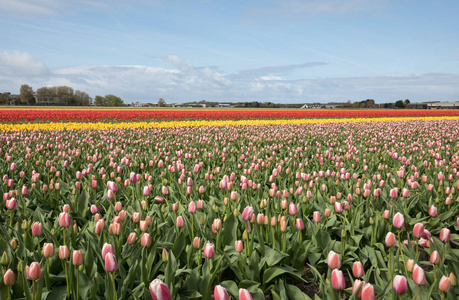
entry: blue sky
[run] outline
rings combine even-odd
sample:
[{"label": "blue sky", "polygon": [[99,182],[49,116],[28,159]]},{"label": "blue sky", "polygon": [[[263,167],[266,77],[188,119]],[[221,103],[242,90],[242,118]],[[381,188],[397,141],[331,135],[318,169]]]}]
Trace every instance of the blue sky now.
[{"label": "blue sky", "polygon": [[374,99],[378,102],[394,102],[399,99],[409,99],[413,102],[434,100],[459,101],[459,1],[389,0],[235,0],[231,1],[117,0],[0,0],[0,92],[9,91],[17,94],[22,83],[29,84],[35,89],[45,86],[67,85],[86,92],[92,97],[111,93],[121,97],[125,101],[156,102],[160,97],[169,102],[185,102],[205,99],[209,101],[263,101],[298,103]]}]

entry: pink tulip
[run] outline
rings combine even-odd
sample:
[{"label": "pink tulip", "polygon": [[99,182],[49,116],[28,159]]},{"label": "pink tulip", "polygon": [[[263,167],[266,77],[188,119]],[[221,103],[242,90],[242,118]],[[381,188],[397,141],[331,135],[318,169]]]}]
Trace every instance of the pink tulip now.
[{"label": "pink tulip", "polygon": [[127,240],[127,244],[129,245],[133,245],[136,241],[136,234],[135,232],[131,232],[128,236]]},{"label": "pink tulip", "polygon": [[246,289],[241,288],[240,290],[239,288],[239,300],[253,300],[253,298],[249,291]]},{"label": "pink tulip", "polygon": [[330,269],[339,269],[341,266],[341,262],[338,254],[331,250],[328,255],[327,259],[327,263]]},{"label": "pink tulip", "polygon": [[149,287],[151,295],[153,300],[170,300],[171,298],[171,294],[169,289],[167,285],[159,279],[155,279],[150,283]]},{"label": "pink tulip", "polygon": [[31,262],[33,263],[29,266],[26,266],[26,272],[25,272],[28,279],[33,281],[37,280],[41,278],[41,273],[42,273],[40,265],[38,262]]},{"label": "pink tulip", "polygon": [[449,242],[450,240],[450,236],[451,234],[449,229],[445,228],[443,228],[440,232],[440,234],[439,239],[443,242]]},{"label": "pink tulip", "polygon": [[42,223],[38,222],[34,222],[32,226],[32,235],[35,236],[39,236],[43,234],[43,227]]},{"label": "pink tulip", "polygon": [[79,250],[74,250],[73,253],[72,258],[72,262],[74,266],[79,266],[83,264],[84,260],[84,258],[81,251]]},{"label": "pink tulip", "polygon": [[108,272],[113,272],[119,269],[118,268],[117,262],[115,256],[112,252],[107,252],[104,258],[105,262],[105,270]]},{"label": "pink tulip", "polygon": [[141,239],[141,246],[144,247],[149,247],[151,246],[151,242],[152,242],[150,234],[146,233],[143,233]]},{"label": "pink tulip", "polygon": [[430,262],[435,265],[438,265],[440,262],[440,256],[438,252],[438,250],[437,252],[436,250],[432,252],[430,258]]},{"label": "pink tulip", "polygon": [[215,247],[212,243],[208,243],[204,246],[203,253],[204,257],[208,259],[212,259],[214,257],[215,253]]},{"label": "pink tulip", "polygon": [[14,272],[10,269],[8,269],[4,274],[3,279],[3,283],[7,286],[11,286],[15,284],[16,280]]},{"label": "pink tulip", "polygon": [[225,288],[220,285],[216,285],[214,289],[214,299],[217,300],[229,300],[229,296]]},{"label": "pink tulip", "polygon": [[437,215],[437,209],[434,205],[431,205],[430,209],[429,207],[429,215],[432,217],[436,217]]},{"label": "pink tulip", "polygon": [[166,186],[162,186],[162,194],[164,195],[168,195],[169,193],[168,188]]},{"label": "pink tulip", "polygon": [[450,277],[442,276],[439,283],[439,290],[445,293],[448,293],[450,289],[451,285]]},{"label": "pink tulip", "polygon": [[414,267],[412,275],[413,281],[418,285],[425,285],[426,283],[426,278],[424,270],[419,266],[416,264]]},{"label": "pink tulip", "polygon": [[110,191],[115,192],[119,191],[118,190],[118,188],[115,182],[111,181],[108,181],[107,183],[107,187]]},{"label": "pink tulip", "polygon": [[17,200],[14,198],[12,198],[8,200],[7,199],[5,204],[7,209],[11,210],[15,210],[17,207]]},{"label": "pink tulip", "polygon": [[184,225],[184,220],[182,216],[178,216],[177,219],[176,224],[178,228],[180,228],[184,227],[185,223]]},{"label": "pink tulip", "polygon": [[392,283],[393,289],[397,294],[403,294],[407,292],[408,290],[407,280],[404,276],[400,275],[396,275],[394,278]]},{"label": "pink tulip", "polygon": [[237,240],[236,242],[235,240],[235,251],[239,253],[241,253],[243,250],[243,242],[241,240]]},{"label": "pink tulip", "polygon": [[416,223],[413,228],[413,231],[412,235],[417,238],[419,238],[423,236],[424,232],[424,225],[421,223]]},{"label": "pink tulip", "polygon": [[359,261],[353,263],[353,275],[355,278],[359,278],[363,276],[364,276],[364,269],[362,263]]},{"label": "pink tulip", "polygon": [[189,204],[188,208],[188,212],[192,214],[196,212],[196,205],[194,201],[193,201]]},{"label": "pink tulip", "polygon": [[289,207],[289,214],[293,216],[297,214],[297,209],[296,205],[292,202],[290,202]]},{"label": "pink tulip", "polygon": [[335,202],[334,207],[335,212],[340,213],[343,211],[343,208],[341,203],[339,202]]},{"label": "pink tulip", "polygon": [[305,228],[304,224],[302,220],[303,219],[297,218],[296,221],[296,228],[301,231],[302,230]]},{"label": "pink tulip", "polygon": [[61,260],[68,259],[70,254],[68,246],[64,245],[65,246],[60,246],[59,249],[59,254],[58,252],[59,257]]},{"label": "pink tulip", "polygon": [[333,289],[338,290],[344,290],[345,288],[345,281],[344,276],[341,270],[337,269],[334,269],[332,272],[331,277],[331,281]]},{"label": "pink tulip", "polygon": [[253,215],[254,211],[253,207],[249,206],[247,206],[244,210],[241,216],[243,220],[247,221],[251,219]]},{"label": "pink tulip", "polygon": [[107,253],[110,253],[115,254],[114,249],[114,248],[111,244],[105,243],[102,248],[102,257],[105,261],[105,257]]},{"label": "pink tulip", "polygon": [[374,288],[371,284],[367,283],[362,288],[361,299],[364,300],[375,300],[375,293]]},{"label": "pink tulip", "polygon": [[317,223],[321,222],[321,218],[320,213],[319,211],[314,211],[313,214],[313,221]]},{"label": "pink tulip", "polygon": [[[352,294],[356,293],[355,294],[355,296],[358,300],[359,299],[361,298],[363,286],[365,285],[365,282],[362,281],[358,279],[357,278],[354,282],[352,289]],[[356,292],[357,290],[357,294]]]},{"label": "pink tulip", "polygon": [[403,229],[405,225],[404,218],[404,216],[399,212],[394,216],[393,221],[393,226],[398,229]]},{"label": "pink tulip", "polygon": [[71,224],[70,216],[67,212],[63,212],[59,214],[59,226],[66,228],[70,226]]},{"label": "pink tulip", "polygon": [[386,235],[385,240],[385,245],[390,248],[391,247],[395,246],[396,244],[396,240],[395,236],[392,232],[388,232]]},{"label": "pink tulip", "polygon": [[54,256],[54,244],[50,243],[44,243],[42,251],[44,256],[44,257],[49,258]]}]

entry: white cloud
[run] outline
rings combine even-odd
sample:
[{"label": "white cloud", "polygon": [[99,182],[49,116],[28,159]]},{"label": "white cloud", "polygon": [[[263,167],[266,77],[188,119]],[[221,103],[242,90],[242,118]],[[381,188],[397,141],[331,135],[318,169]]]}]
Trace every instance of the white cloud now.
[{"label": "white cloud", "polygon": [[[243,72],[228,74],[215,67],[197,67],[177,56],[169,56],[165,59],[172,64],[172,68],[164,68],[139,65],[99,66],[75,66],[48,70],[44,64],[36,60],[27,52],[12,52],[0,51],[0,87],[16,94],[22,84],[27,83],[35,89],[45,86],[65,85],[87,92],[93,97],[97,95],[114,94],[126,101],[156,102],[160,97],[172,102],[182,102],[206,99],[210,101],[236,101],[311,102],[345,101],[349,99],[355,101],[372,98],[379,102],[393,102],[399,99],[409,99],[413,102],[432,100],[440,100],[449,101],[458,100],[459,90],[459,75],[445,74],[422,74],[402,76],[351,77],[345,78],[325,78],[289,80],[268,72],[264,73],[258,70],[272,70],[269,66],[260,68],[250,76]],[[277,66],[274,70],[281,70]]]},{"label": "white cloud", "polygon": [[45,65],[45,64],[37,60],[31,55],[27,52],[15,51],[10,52],[6,51],[0,51],[0,67],[3,67],[4,71],[2,72],[10,75],[23,76],[30,76],[45,75],[49,73],[49,71]]}]

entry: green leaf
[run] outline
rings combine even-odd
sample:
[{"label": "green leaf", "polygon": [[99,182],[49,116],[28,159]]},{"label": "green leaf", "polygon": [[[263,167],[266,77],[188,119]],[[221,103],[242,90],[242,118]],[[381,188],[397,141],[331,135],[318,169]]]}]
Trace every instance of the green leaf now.
[{"label": "green leaf", "polygon": [[289,299],[302,300],[300,299],[307,300],[311,300],[311,298],[305,294],[297,287],[293,285],[289,284],[287,284],[286,287],[286,291],[288,298]]},{"label": "green leaf", "polygon": [[237,239],[237,228],[238,222],[236,218],[233,214],[229,214],[225,221],[224,222],[222,227],[221,240],[223,249],[225,245],[234,245],[234,243]]},{"label": "green leaf", "polygon": [[319,230],[316,235],[316,238],[318,246],[323,250],[323,249],[327,249],[330,244],[331,240],[329,232],[321,230]]},{"label": "green leaf", "polygon": [[306,282],[306,280],[301,277],[301,273],[298,272],[294,269],[290,267],[285,266],[279,267],[281,266],[275,266],[266,270],[263,275],[263,284],[265,285],[274,279],[284,274],[286,274],[300,281]]}]

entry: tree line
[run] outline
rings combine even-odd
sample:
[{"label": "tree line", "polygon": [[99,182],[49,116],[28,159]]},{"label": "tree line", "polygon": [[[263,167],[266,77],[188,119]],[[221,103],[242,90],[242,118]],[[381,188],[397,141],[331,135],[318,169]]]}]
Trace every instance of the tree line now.
[{"label": "tree line", "polygon": [[95,99],[89,96],[85,91],[75,90],[71,87],[65,86],[41,87],[34,92],[33,88],[27,84],[23,84],[20,89],[20,93],[18,97],[14,97],[9,93],[0,93],[0,105],[40,105],[71,106],[88,106],[92,105],[99,106],[123,106],[124,104],[122,99],[114,95],[96,96]]}]

